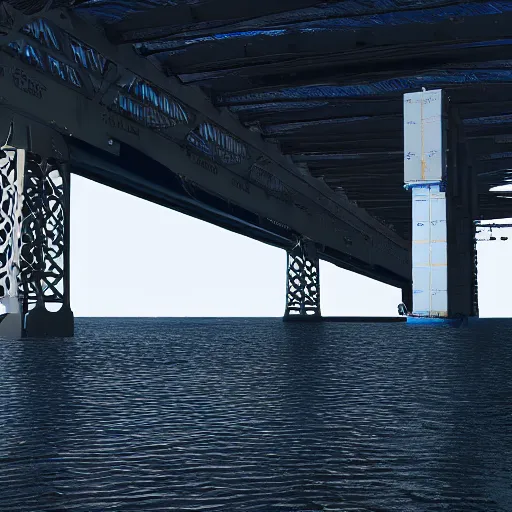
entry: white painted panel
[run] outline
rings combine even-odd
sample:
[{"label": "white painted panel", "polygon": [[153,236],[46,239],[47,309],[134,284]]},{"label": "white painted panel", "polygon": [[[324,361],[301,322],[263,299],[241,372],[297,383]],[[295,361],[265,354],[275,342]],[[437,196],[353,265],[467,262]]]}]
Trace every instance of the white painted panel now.
[{"label": "white painted panel", "polygon": [[430,215],[429,212],[429,192],[428,188],[424,187],[415,187],[412,191],[413,199],[412,208],[413,218],[417,221],[427,221]]},{"label": "white painted panel", "polygon": [[446,221],[442,221],[432,220],[430,223],[430,237],[433,242],[446,242]]},{"label": "white painted panel", "polygon": [[446,262],[447,244],[444,242],[438,242],[436,243],[431,243],[430,248],[430,260],[431,266],[446,266]]},{"label": "white painted panel", "polygon": [[432,267],[431,272],[431,301],[430,316],[447,316],[448,305],[447,294],[447,269],[446,265],[441,267]]},{"label": "white painted panel", "polygon": [[415,314],[421,314],[428,316],[430,309],[430,297],[429,293],[430,271],[429,267],[413,267],[413,309]]},{"label": "white painted panel", "polygon": [[420,243],[413,241],[412,261],[413,267],[430,267],[430,248],[429,243]]},{"label": "white painted panel", "polygon": [[404,183],[441,181],[444,170],[444,148],[442,110],[442,90],[436,90],[404,94]]},{"label": "white painted panel", "polygon": [[447,255],[446,232],[446,202],[445,193],[440,190],[439,184],[419,185],[412,186],[413,213],[412,226],[413,302],[413,312],[418,315],[433,316],[447,316]]},{"label": "white painted panel", "polygon": [[431,199],[430,210],[431,214],[430,215],[432,221],[441,221],[446,222],[446,204],[445,193],[443,192],[441,193],[432,193]]},{"label": "white painted panel", "polygon": [[415,237],[412,239],[417,243],[428,243],[430,239],[430,224],[427,217],[427,219],[423,220],[420,222],[415,222],[414,229],[414,233]]}]

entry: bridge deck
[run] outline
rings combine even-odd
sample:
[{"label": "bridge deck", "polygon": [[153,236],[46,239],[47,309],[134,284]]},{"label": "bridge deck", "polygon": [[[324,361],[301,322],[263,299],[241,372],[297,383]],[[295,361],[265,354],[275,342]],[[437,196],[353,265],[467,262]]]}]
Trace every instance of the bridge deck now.
[{"label": "bridge deck", "polygon": [[[169,191],[158,196],[159,164],[169,167],[179,176],[184,167],[182,189],[195,199],[206,190],[216,194],[212,175],[230,189],[229,208],[245,204],[253,217],[273,222],[268,238],[261,228],[249,234],[282,246],[289,233],[300,226],[324,248],[324,258],[393,284],[411,278],[406,240],[410,237],[411,199],[403,187],[403,157],[402,96],[405,92],[441,86],[460,113],[480,182],[480,212],[485,219],[512,216],[508,194],[489,194],[489,187],[506,183],[512,163],[511,40],[508,35],[512,14],[512,1],[473,2],[381,0],[377,2],[290,0],[200,0],[173,2],[163,0],[114,2],[106,0],[13,0],[2,4],[0,44],[10,46],[0,61],[4,75],[9,70],[19,93],[5,86],[2,103],[16,111],[52,123],[60,132],[75,138],[70,144],[76,167],[84,174],[171,206]],[[113,138],[100,149],[130,162],[139,151],[155,160],[144,173],[145,185],[138,176],[121,180],[115,166],[94,165],[91,149],[79,148],[82,141],[96,148],[107,142],[97,120],[102,118]],[[66,57],[88,69],[88,91],[72,67],[53,63],[64,55],[57,38],[58,26],[84,43],[73,41]],[[265,196],[250,190],[256,179],[266,179],[268,209],[258,209]],[[208,151],[204,141],[216,142],[224,150],[209,161],[193,150]],[[62,88],[55,94],[55,77],[66,79],[68,90],[82,86],[82,100]],[[52,85],[43,75],[34,80],[26,71],[40,67],[37,71],[54,75]],[[53,103],[41,104],[42,90],[54,89]],[[306,199],[293,202],[293,211],[286,206],[291,192]],[[225,114],[226,108],[247,127],[243,134],[233,118]],[[137,104],[147,113],[153,103],[158,107],[142,120]],[[11,7],[24,14],[13,22]],[[345,193],[363,209],[342,200]],[[367,216],[364,210],[383,221],[379,224]],[[173,126],[161,125],[172,116]]]},{"label": "bridge deck", "polygon": [[427,1],[320,2],[309,0],[248,0],[237,3],[231,0],[185,1],[171,5],[163,1],[129,1],[123,9],[113,2],[74,1],[74,10],[82,16],[90,17],[105,27],[110,40],[117,44],[130,44],[168,74],[179,78],[183,83],[198,85],[208,92],[215,105],[229,107],[245,125],[262,133],[265,139],[279,143],[281,149],[314,176],[323,178],[332,188],[342,187],[351,199],[391,225],[406,239],[410,236],[410,197],[402,188],[403,156],[402,93],[426,88],[443,87],[453,103],[458,105],[469,137],[473,160],[480,178],[480,209],[484,219],[512,216],[509,194],[488,194],[489,187],[506,183],[512,163],[511,107],[510,94],[512,85],[510,24],[512,20],[512,2],[500,0],[491,2]]}]

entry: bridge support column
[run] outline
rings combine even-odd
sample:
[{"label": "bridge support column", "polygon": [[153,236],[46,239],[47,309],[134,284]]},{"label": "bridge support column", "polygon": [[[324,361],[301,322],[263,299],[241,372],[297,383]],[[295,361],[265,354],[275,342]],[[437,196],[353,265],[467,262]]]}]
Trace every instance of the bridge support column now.
[{"label": "bridge support column", "polygon": [[74,330],[74,318],[70,306],[69,281],[69,169],[52,158],[43,158],[31,152],[6,146],[0,150],[1,207],[0,212],[0,302],[6,311],[0,323],[0,336],[13,338],[36,337],[72,337]]},{"label": "bridge support column", "polygon": [[476,231],[474,221],[479,218],[478,209],[478,194],[476,173],[470,161],[468,148],[464,136],[461,124],[456,112],[452,110],[449,114],[447,169],[446,190],[447,226],[448,300],[449,316],[478,316],[478,297],[476,243],[475,237]]},{"label": "bridge support column", "polygon": [[473,316],[478,314],[478,306],[476,301],[474,227],[473,221],[476,217],[477,196],[474,172],[469,162],[461,127],[455,112],[449,109],[442,92],[438,90],[408,94],[404,95],[404,182],[412,192],[412,241],[413,313],[419,316],[452,318],[462,316]]},{"label": "bridge support column", "polygon": [[320,318],[321,314],[320,307],[320,291],[319,260],[315,246],[313,242],[306,241],[301,239],[294,248],[287,253],[287,279],[286,302],[285,317],[294,316]]},{"label": "bridge support column", "polygon": [[409,286],[402,288],[402,302],[406,307],[408,312],[412,312],[413,308],[413,294],[412,285],[409,285]]}]

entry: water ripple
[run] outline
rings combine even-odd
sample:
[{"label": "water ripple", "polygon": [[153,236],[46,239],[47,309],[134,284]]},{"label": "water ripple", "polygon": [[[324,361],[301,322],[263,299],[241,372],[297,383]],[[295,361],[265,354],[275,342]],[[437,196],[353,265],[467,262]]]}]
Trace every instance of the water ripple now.
[{"label": "water ripple", "polygon": [[304,325],[284,324],[279,319],[78,319],[75,340],[0,342],[0,511],[218,511],[419,511],[510,512],[512,508],[512,325],[511,321],[481,321],[471,329],[405,325],[331,324]]}]

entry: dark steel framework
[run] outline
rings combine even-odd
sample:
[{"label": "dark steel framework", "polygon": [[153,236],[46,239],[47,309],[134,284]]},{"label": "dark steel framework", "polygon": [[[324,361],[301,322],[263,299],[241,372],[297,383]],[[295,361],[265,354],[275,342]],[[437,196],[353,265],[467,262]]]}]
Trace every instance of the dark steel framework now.
[{"label": "dark steel framework", "polygon": [[[24,148],[37,143],[33,126],[39,125],[47,143],[56,136],[64,136],[64,147],[54,150],[68,153],[72,170],[112,186],[171,206],[194,211],[196,216],[216,217],[216,223],[287,249],[291,247],[296,236],[305,236],[317,242],[322,257],[338,265],[400,287],[411,278],[408,270],[409,252],[407,243],[363,210],[285,157],[275,145],[263,140],[261,134],[243,127],[228,109],[216,108],[201,91],[181,84],[158,69],[144,57],[135,55],[132,48],[115,46],[96,27],[70,11],[30,9],[22,13],[3,4],[0,20],[5,35],[0,41],[0,76],[6,121],[16,117],[15,129],[16,147]],[[133,169],[133,154],[146,159],[141,167]]]},{"label": "dark steel framework", "polygon": [[467,180],[466,169],[474,169],[479,218],[512,217],[509,193],[489,194],[489,187],[506,183],[512,163],[511,45],[509,39],[512,5],[509,0],[455,2],[441,0],[356,2],[320,2],[308,0],[248,0],[235,5],[231,0],[186,0],[175,4],[129,0],[123,3],[88,0],[13,0],[0,3],[0,132],[6,133],[14,120],[13,146],[70,164],[74,172],[288,250],[299,235],[313,240],[322,259],[406,290],[410,277],[410,196],[402,187],[403,159],[402,94],[423,87],[444,89],[463,126],[468,166],[462,166],[458,180]]},{"label": "dark steel framework", "polygon": [[460,119],[456,108],[451,107],[447,113],[447,142],[448,146],[446,180],[448,282],[448,312],[451,317],[462,316],[478,316],[479,311],[478,304],[477,261],[474,220],[479,217],[478,195],[476,170],[470,158],[469,147],[466,137],[466,130]]},{"label": "dark steel framework", "polygon": [[[512,48],[508,41],[512,10],[509,0],[464,2],[437,0],[373,2],[264,1],[248,0],[235,6],[231,0],[185,1],[174,4],[126,0],[122,9],[117,2],[86,0],[11,0],[10,4],[34,18],[49,15],[52,8],[60,8],[102,28],[116,55],[133,55],[132,49],[167,76],[167,86],[175,80],[204,89],[216,107],[230,109],[244,124],[268,142],[276,143],[307,173],[322,180],[334,190],[342,188],[349,198],[389,225],[406,240],[410,238],[410,196],[402,190],[402,93],[421,89],[442,87],[458,110],[467,131],[470,155],[478,177],[480,215],[485,218],[510,217],[512,210],[507,194],[488,194],[488,187],[505,183],[510,168],[511,140],[510,63]],[[90,26],[83,30],[93,47],[97,39]]]}]

